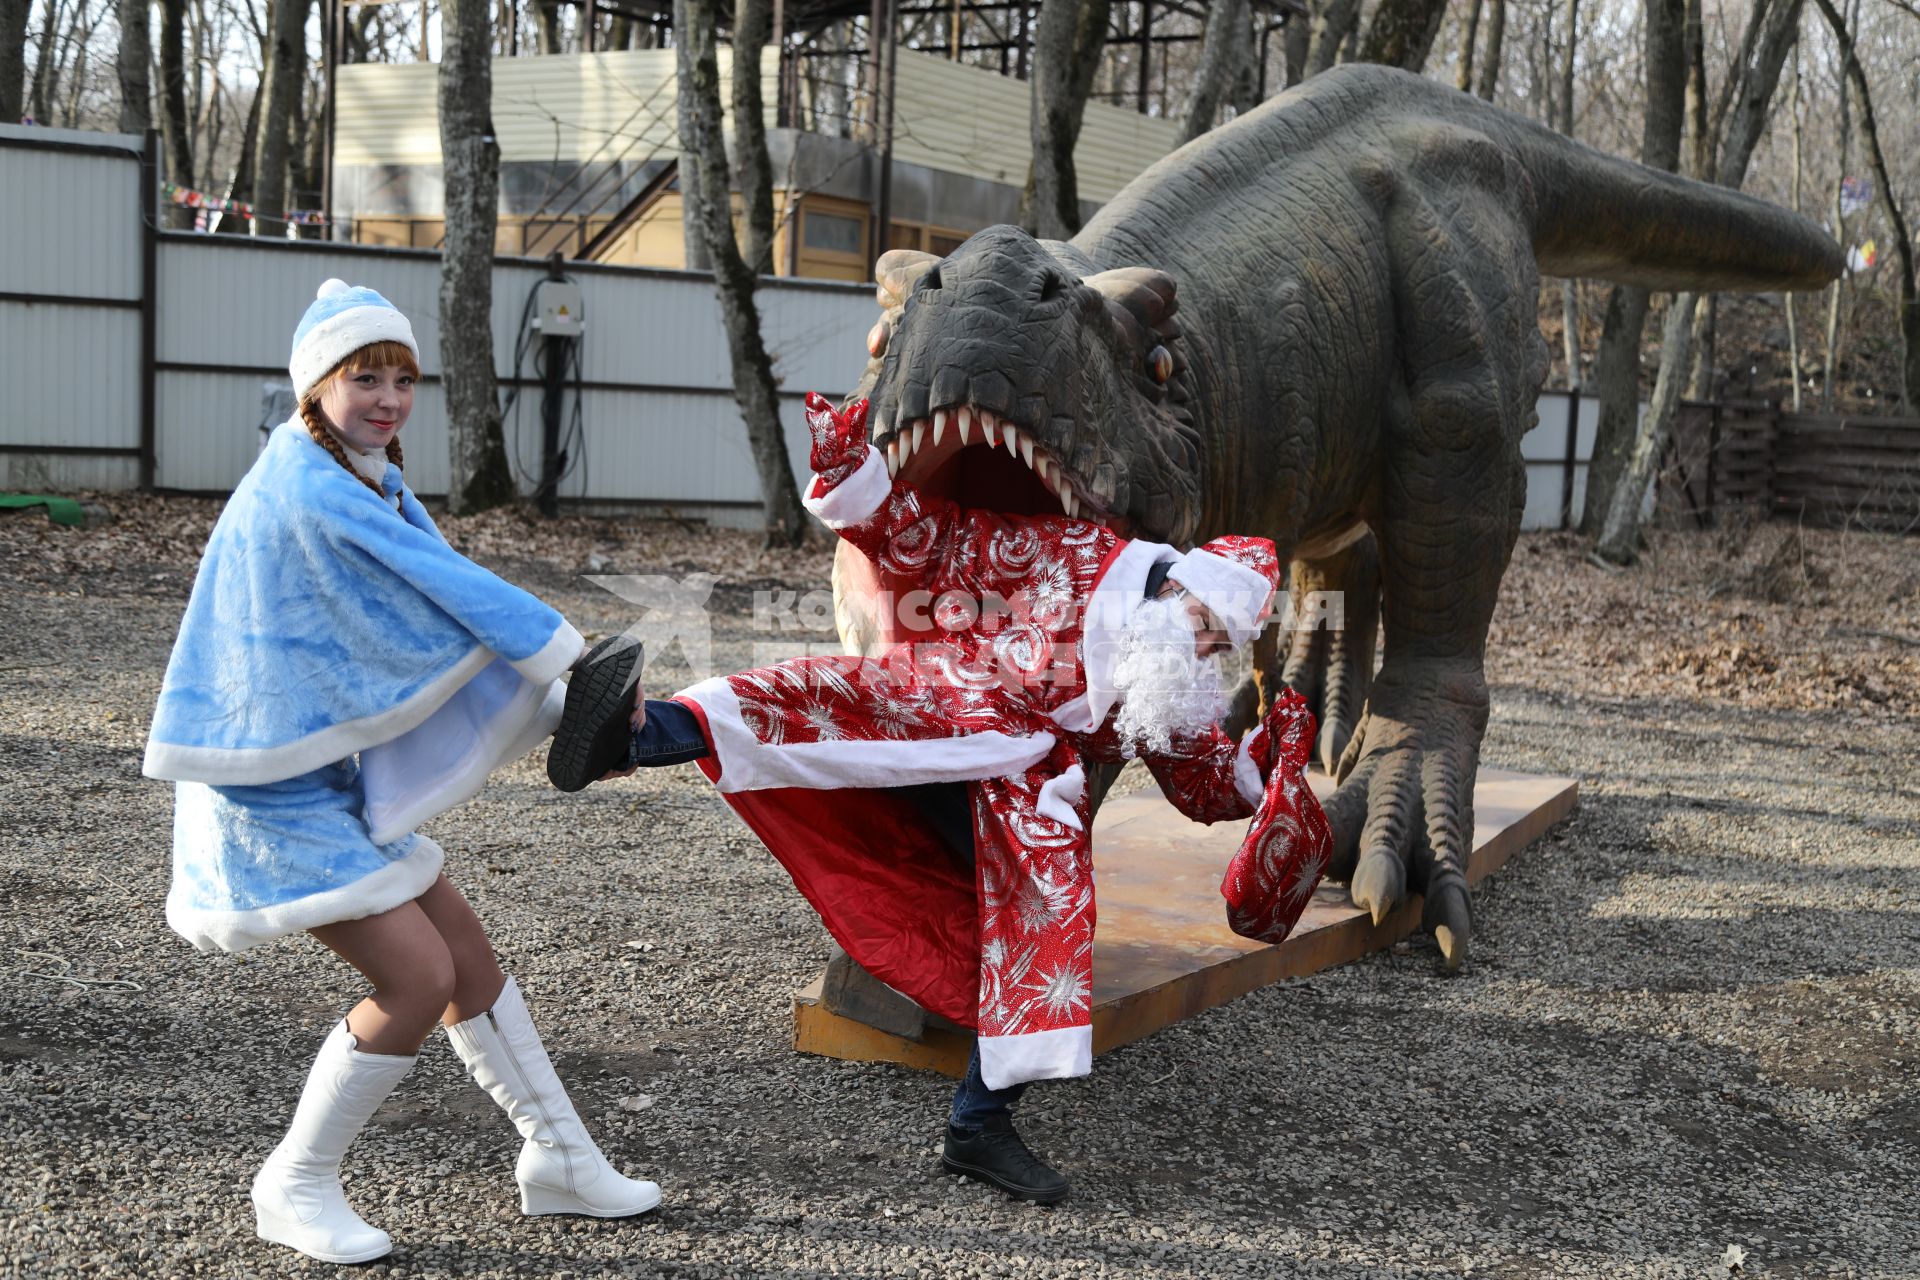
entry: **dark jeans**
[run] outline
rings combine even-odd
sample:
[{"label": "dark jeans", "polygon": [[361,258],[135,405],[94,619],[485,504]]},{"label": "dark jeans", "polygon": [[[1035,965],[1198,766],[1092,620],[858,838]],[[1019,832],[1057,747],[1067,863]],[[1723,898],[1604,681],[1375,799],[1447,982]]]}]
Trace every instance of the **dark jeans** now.
[{"label": "dark jeans", "polygon": [[[709,754],[698,720],[688,708],[675,701],[648,699],[646,725],[634,735],[624,767],[657,767],[697,760]],[[899,789],[920,811],[962,864],[972,868],[974,856],[971,815],[964,783],[924,784]],[[982,1078],[978,1046],[974,1047],[966,1075],[954,1094],[949,1123],[958,1130],[977,1131],[988,1118],[1009,1112],[1028,1086],[1024,1083],[998,1090],[987,1089]]]},{"label": "dark jeans", "polygon": [[650,767],[677,764],[699,759],[710,754],[695,714],[682,704],[669,700],[647,699],[647,717],[644,727],[633,734],[630,749],[623,767]]}]

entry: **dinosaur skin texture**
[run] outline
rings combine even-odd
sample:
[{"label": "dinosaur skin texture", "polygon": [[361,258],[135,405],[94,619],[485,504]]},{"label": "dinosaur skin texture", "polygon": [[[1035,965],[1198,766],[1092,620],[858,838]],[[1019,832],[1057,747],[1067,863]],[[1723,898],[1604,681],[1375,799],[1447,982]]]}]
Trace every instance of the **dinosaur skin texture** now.
[{"label": "dinosaur skin texture", "polygon": [[[1473,831],[1472,791],[1489,705],[1484,665],[1489,624],[1521,520],[1526,484],[1518,442],[1532,426],[1549,359],[1535,319],[1540,272],[1675,289],[1818,289],[1841,271],[1841,250],[1811,222],[1763,201],[1605,156],[1466,94],[1397,70],[1356,64],[1326,72],[1162,159],[1132,182],[1071,242],[1037,241],[1012,226],[988,227],[944,259],[908,251],[886,254],[876,270],[884,316],[868,342],[872,437],[910,480],[973,505],[1029,513],[1075,510],[1127,533],[1185,546],[1226,532],[1269,536],[1289,561],[1296,616],[1307,619],[1306,592],[1343,592],[1344,628],[1270,630],[1254,652],[1261,708],[1282,680],[1307,696],[1321,724],[1316,755],[1340,784],[1325,806],[1337,839],[1332,872],[1378,920],[1414,890],[1449,968],[1465,959],[1472,917],[1465,868]],[[842,640],[858,650],[912,637],[911,626],[872,607],[886,575],[843,544],[834,571]]]}]

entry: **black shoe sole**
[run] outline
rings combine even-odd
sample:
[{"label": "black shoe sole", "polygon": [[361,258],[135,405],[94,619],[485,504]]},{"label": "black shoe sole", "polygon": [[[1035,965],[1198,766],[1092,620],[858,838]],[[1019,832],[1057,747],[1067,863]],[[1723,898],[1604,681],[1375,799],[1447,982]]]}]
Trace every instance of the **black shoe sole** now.
[{"label": "black shoe sole", "polygon": [[943,1155],[940,1162],[947,1171],[972,1178],[996,1187],[1016,1200],[1040,1204],[1054,1204],[1063,1201],[1070,1193],[1070,1186],[1053,1191],[1043,1191],[1025,1187],[1008,1182],[989,1170],[968,1165]]},{"label": "black shoe sole", "polygon": [[643,645],[622,634],[599,643],[582,659],[568,686],[563,715],[548,755],[547,770],[551,784],[564,792],[576,792],[620,765],[626,755],[632,734],[630,720],[638,692],[638,674],[643,658]]}]

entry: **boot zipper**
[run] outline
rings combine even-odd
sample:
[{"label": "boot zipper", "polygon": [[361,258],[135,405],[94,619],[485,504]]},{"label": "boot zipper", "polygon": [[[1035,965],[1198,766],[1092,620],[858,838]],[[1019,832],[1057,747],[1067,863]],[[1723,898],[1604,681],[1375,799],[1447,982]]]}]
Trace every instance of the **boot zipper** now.
[{"label": "boot zipper", "polygon": [[569,1194],[577,1193],[571,1154],[566,1144],[559,1139],[557,1128],[543,1100],[532,1086],[526,1072],[509,1040],[501,1030],[493,1010],[488,1009],[486,1016],[510,1063],[519,1077],[525,1095],[531,1098],[553,1140],[553,1145],[560,1150],[563,1162],[563,1170]]}]

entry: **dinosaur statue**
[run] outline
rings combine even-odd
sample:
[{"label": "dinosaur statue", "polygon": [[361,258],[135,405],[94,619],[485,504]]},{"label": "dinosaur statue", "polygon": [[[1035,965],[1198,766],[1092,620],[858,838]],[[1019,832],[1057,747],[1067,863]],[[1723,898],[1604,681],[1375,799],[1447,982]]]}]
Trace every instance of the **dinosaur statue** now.
[{"label": "dinosaur statue", "polygon": [[[1469,949],[1472,788],[1490,703],[1483,669],[1489,625],[1526,496],[1519,440],[1532,426],[1549,359],[1535,319],[1540,272],[1673,290],[1814,290],[1842,270],[1841,250],[1810,221],[1763,201],[1604,155],[1476,98],[1403,71],[1359,64],[1328,71],[1163,158],[1128,185],[1070,242],[1038,241],[1006,225],[983,229],[946,258],[896,250],[876,270],[883,316],[868,339],[872,440],[903,475],[972,506],[1094,514],[1119,531],[1185,546],[1227,532],[1269,536],[1291,563],[1291,592],[1343,592],[1344,628],[1296,631],[1255,654],[1261,706],[1283,680],[1308,697],[1321,722],[1316,754],[1339,783],[1325,807],[1337,838],[1332,874],[1378,921],[1411,890],[1425,892],[1424,921],[1452,968]],[[843,544],[834,571],[842,640],[857,651],[914,637],[896,616],[875,608],[886,574]]]}]

